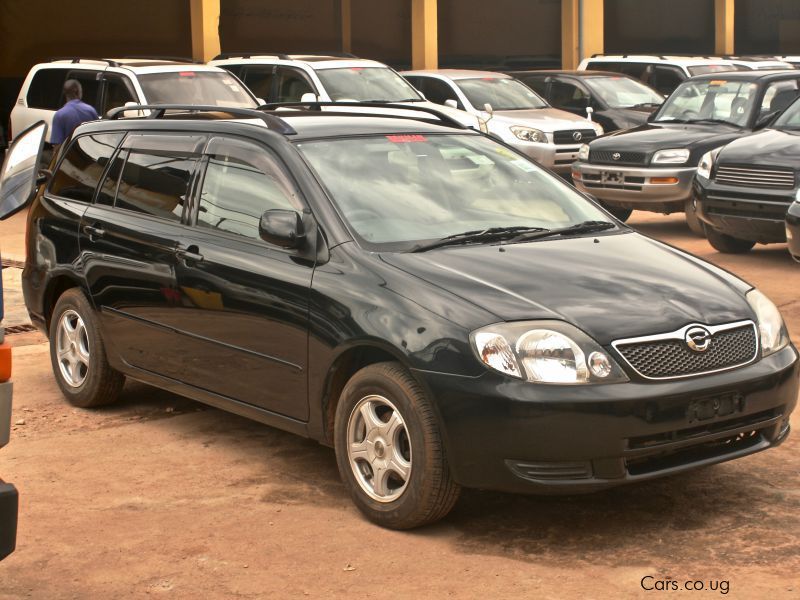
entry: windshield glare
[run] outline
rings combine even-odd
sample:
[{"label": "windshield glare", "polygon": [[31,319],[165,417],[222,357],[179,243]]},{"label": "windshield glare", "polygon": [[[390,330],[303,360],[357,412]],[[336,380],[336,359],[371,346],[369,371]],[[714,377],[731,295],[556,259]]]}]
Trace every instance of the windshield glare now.
[{"label": "windshield glare", "polygon": [[196,71],[176,71],[141,75],[138,79],[149,104],[194,104],[248,108],[254,108],[258,105],[253,98],[236,78],[226,72]]},{"label": "windshield glare", "polygon": [[746,125],[752,112],[758,87],[755,83],[744,81],[728,81],[723,79],[684,82],[668,99],[658,115],[656,122],[682,121],[691,122],[710,119],[723,121],[739,126]]},{"label": "windshield glare", "polygon": [[417,91],[397,73],[388,67],[351,67],[347,68],[320,69],[316,72],[330,98],[335,101],[342,101],[349,100],[366,102],[370,101],[387,102],[412,101],[421,101],[422,99]]},{"label": "windshield glare", "polygon": [[550,229],[568,226],[591,220],[610,221],[606,215],[564,183],[527,159],[487,138],[467,134],[427,135],[404,134],[304,142],[297,145],[316,173],[362,245],[369,249],[392,251],[407,250],[419,242],[439,239],[450,235],[496,227],[538,227]]},{"label": "windshield glare", "polygon": [[634,79],[620,76],[610,76],[608,77],[592,77],[586,78],[585,82],[610,108],[627,108],[640,105],[659,105],[665,101],[663,97],[651,88]]},{"label": "windshield glare", "polygon": [[514,110],[546,108],[548,104],[524,84],[515,79],[509,78],[488,77],[486,78],[460,79],[455,82],[468,99],[472,106],[479,110],[483,110],[486,103],[490,104],[494,110]]}]

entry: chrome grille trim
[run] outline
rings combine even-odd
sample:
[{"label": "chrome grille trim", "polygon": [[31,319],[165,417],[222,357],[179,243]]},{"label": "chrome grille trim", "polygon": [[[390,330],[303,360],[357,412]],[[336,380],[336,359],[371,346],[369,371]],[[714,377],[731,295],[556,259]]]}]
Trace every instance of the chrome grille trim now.
[{"label": "chrome grille trim", "polygon": [[787,169],[752,167],[737,167],[721,165],[716,169],[714,178],[716,182],[734,185],[780,189],[793,189],[795,185],[795,174],[793,170]]},{"label": "chrome grille trim", "polygon": [[[707,325],[699,323],[691,323],[675,331],[659,334],[621,339],[610,343],[616,352],[635,373],[646,380],[666,380],[681,379],[711,374],[739,368],[755,362],[761,354],[759,331],[752,319],[719,325]],[[620,347],[651,342],[676,341],[683,342],[687,331],[693,327],[704,327],[713,337],[718,333],[745,327],[752,327],[755,340],[755,351],[752,357],[745,361],[717,369],[678,375],[656,377],[645,375],[630,362]]]}]

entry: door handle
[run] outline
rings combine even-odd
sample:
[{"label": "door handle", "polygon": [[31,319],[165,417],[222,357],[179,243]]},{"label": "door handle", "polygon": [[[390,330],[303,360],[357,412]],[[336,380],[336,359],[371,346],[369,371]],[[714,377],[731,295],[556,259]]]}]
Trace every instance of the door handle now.
[{"label": "door handle", "polygon": [[175,251],[175,255],[180,259],[184,261],[199,262],[203,261],[204,258],[202,254],[200,254],[197,246],[193,245],[186,248],[177,248]]},{"label": "door handle", "polygon": [[90,239],[101,238],[106,234],[105,230],[101,227],[97,225],[83,225],[83,231]]}]

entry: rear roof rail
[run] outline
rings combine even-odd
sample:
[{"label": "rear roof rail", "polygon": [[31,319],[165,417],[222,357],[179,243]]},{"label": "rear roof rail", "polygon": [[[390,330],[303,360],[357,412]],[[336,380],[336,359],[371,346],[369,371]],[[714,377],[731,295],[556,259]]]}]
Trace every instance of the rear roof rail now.
[{"label": "rear roof rail", "polygon": [[110,59],[87,57],[61,56],[63,57],[50,57],[47,62],[67,61],[77,65],[83,61],[105,63],[109,66],[116,67],[123,66],[118,62]]},{"label": "rear roof rail", "polygon": [[219,60],[236,58],[247,59],[256,56],[266,56],[275,57],[282,60],[291,60],[291,58],[288,54],[271,52],[258,51],[256,52],[232,52],[220,53],[211,60]]},{"label": "rear roof rail", "polygon": [[125,55],[120,59],[141,60],[164,61],[184,63],[202,64],[202,62],[188,57],[158,55],[157,55]]},{"label": "rear roof rail", "polygon": [[[399,103],[377,102],[318,101],[316,102],[294,102],[270,103],[260,106],[259,109],[268,110],[274,110],[280,108],[292,108],[321,111],[323,107],[342,107],[375,108],[390,110],[414,111],[426,113],[436,117],[445,126],[461,129],[470,129],[470,128],[447,114],[432,108]],[[346,111],[341,114],[357,116],[374,116],[394,118],[415,119],[408,116],[388,113],[384,114],[368,111],[361,113],[353,111]]]},{"label": "rear roof rail", "polygon": [[225,113],[240,118],[259,119],[265,123],[268,128],[284,135],[293,135],[298,132],[278,116],[265,112],[260,109],[253,109],[207,105],[156,104],[152,105],[127,105],[110,110],[106,116],[109,120],[116,120],[129,111],[150,111],[150,115],[134,118],[153,119],[160,119],[166,116],[167,111],[179,111],[185,114],[180,116],[186,118],[186,113]]}]

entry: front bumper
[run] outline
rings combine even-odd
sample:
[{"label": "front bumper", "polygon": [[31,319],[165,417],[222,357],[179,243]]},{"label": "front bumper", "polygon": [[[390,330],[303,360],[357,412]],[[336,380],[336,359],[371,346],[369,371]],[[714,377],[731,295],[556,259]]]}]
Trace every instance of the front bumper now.
[{"label": "front bumper", "polygon": [[513,140],[504,140],[507,144],[536,161],[537,163],[558,173],[569,173],[573,163],[577,160],[580,148],[580,144],[574,145],[557,145],[549,143],[545,144],[541,143],[525,142],[515,139]]},{"label": "front bumper", "polygon": [[740,186],[722,185],[699,177],[694,186],[694,192],[697,205],[697,216],[718,231],[736,238],[763,243],[778,243],[786,241],[785,221],[788,209],[797,194],[795,190],[774,190]]},{"label": "front bumper", "polygon": [[[726,372],[678,380],[583,386],[542,386],[514,380],[489,372],[477,378],[417,372],[435,399],[443,427],[448,460],[455,479],[463,486],[514,492],[549,493],[585,492],[671,474],[695,467],[730,460],[779,445],[789,434],[789,416],[797,401],[799,371],[796,350],[791,346],[751,365]],[[713,416],[698,417],[697,404],[720,407]]]},{"label": "front bumper", "polygon": [[[0,561],[15,550],[18,510],[18,493],[14,486],[0,480]],[[0,383],[0,448],[8,442],[11,418],[12,384],[10,382]]]},{"label": "front bumper", "polygon": [[[697,167],[681,168],[672,167],[656,168],[632,167],[594,164],[578,161],[572,165],[573,182],[578,189],[593,196],[610,205],[623,208],[669,213],[683,211],[692,194],[692,183]],[[653,183],[653,179],[677,180],[673,183]]]}]

